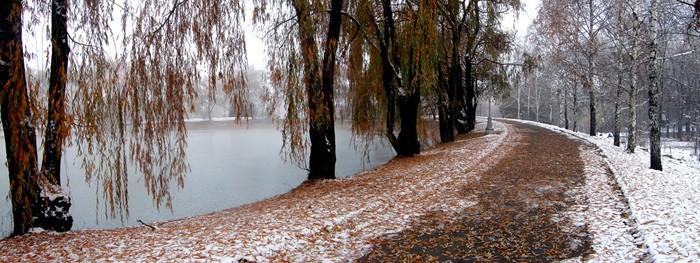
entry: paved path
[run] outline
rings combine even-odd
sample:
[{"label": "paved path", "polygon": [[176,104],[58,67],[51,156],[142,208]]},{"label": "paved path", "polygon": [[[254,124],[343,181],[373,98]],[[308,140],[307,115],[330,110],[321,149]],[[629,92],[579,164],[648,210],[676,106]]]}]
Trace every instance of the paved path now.
[{"label": "paved path", "polygon": [[546,262],[582,256],[592,253],[590,237],[584,224],[571,221],[564,213],[574,206],[587,205],[573,199],[567,191],[580,187],[584,182],[583,162],[579,154],[579,143],[564,136],[538,127],[515,123],[509,123],[515,133],[520,135],[511,151],[497,165],[480,175],[480,181],[463,188],[465,198],[477,198],[478,204],[466,209],[457,216],[437,213],[425,216],[419,224],[397,234],[381,238],[371,252],[360,260],[366,262],[385,261],[414,261],[493,262],[511,261]]}]

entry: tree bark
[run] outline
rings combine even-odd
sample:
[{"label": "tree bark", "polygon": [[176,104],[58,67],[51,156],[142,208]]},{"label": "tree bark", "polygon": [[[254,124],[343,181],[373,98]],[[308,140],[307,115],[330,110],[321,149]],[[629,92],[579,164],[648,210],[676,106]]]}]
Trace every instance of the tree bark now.
[{"label": "tree bark", "polygon": [[564,113],[565,129],[569,130],[569,122],[568,105],[568,97],[565,91],[564,94]]},{"label": "tree bark", "polygon": [[575,132],[577,132],[577,125],[578,105],[578,100],[577,83],[574,82],[573,89],[573,125],[572,130]]},{"label": "tree bark", "polygon": [[70,50],[68,43],[67,20],[67,0],[52,0],[51,29],[51,41],[52,45],[49,88],[48,93],[48,112],[46,129],[44,135],[42,166],[41,173],[50,180],[52,184],[60,186],[60,175],[62,151],[62,147],[67,134],[69,133],[65,118],[65,93],[68,63],[68,57]]},{"label": "tree bark", "polygon": [[450,86],[449,81],[446,81],[442,68],[438,65],[438,104],[439,124],[440,138],[442,143],[452,142],[455,138],[454,133],[455,125],[454,112],[450,108],[451,95],[449,95],[450,90]]},{"label": "tree bark", "polygon": [[398,138],[398,143],[400,146],[398,153],[399,156],[408,157],[416,155],[420,153],[420,146],[418,138],[417,128],[418,110],[420,102],[420,92],[416,89],[407,96],[399,96],[399,111],[401,118],[401,129]]},{"label": "tree bark", "polygon": [[629,90],[629,116],[627,148],[627,153],[634,153],[636,146],[636,100],[637,90],[638,60],[637,62],[639,51],[637,40],[640,36],[640,30],[641,22],[639,18],[638,7],[638,0],[632,0],[633,12],[633,33],[631,47],[632,50],[630,55],[631,61],[631,72],[630,70],[631,84]]},{"label": "tree bark", "polygon": [[[381,33],[377,31],[380,40],[380,54],[382,58],[383,69],[382,78],[387,97],[387,126],[386,135],[398,156],[405,157],[409,157],[420,153],[420,146],[417,135],[417,129],[418,107],[420,103],[420,93],[417,88],[408,85],[412,83],[405,83],[401,77],[402,72],[398,67],[400,64],[398,53],[398,43],[396,39],[396,34],[394,18],[390,0],[382,0],[382,10],[384,19],[383,32]],[[400,120],[401,124],[398,139],[394,132],[394,126],[395,110],[394,103],[396,98],[398,101],[398,107]]]},{"label": "tree bark", "polygon": [[0,62],[0,83],[2,87],[0,116],[3,127],[9,177],[14,227],[11,235],[20,235],[28,232],[32,224],[32,220],[37,208],[39,194],[37,157],[35,132],[32,124],[28,93],[26,83],[22,36],[22,0],[7,0],[0,2]]},{"label": "tree bark", "polygon": [[340,33],[341,23],[342,0],[332,0],[329,23],[324,53],[323,64],[319,65],[317,56],[318,50],[315,40],[316,34],[315,30],[316,26],[311,18],[311,8],[306,0],[297,0],[293,2],[297,16],[304,63],[306,92],[308,97],[309,116],[309,132],[311,147],[310,151],[308,180],[335,179],[335,164],[336,160],[335,145],[334,114],[334,93],[333,89],[337,47]]},{"label": "tree bark", "polygon": [[517,96],[517,119],[521,119],[521,93],[520,88],[519,81],[517,81],[517,77],[516,76],[515,86],[516,84]]},{"label": "tree bark", "polygon": [[616,95],[614,105],[614,120],[613,131],[614,145],[620,147],[620,140],[621,122],[620,117],[621,119],[621,112],[620,105],[621,101],[622,85],[622,62],[617,62],[619,63],[618,70],[618,81],[616,89]]},{"label": "tree bark", "polygon": [[651,0],[650,5],[650,23],[649,28],[650,34],[649,51],[650,49],[649,66],[649,88],[648,92],[649,100],[649,109],[648,111],[650,123],[650,168],[661,171],[662,170],[661,149],[659,122],[659,112],[658,97],[659,93],[658,76],[657,49],[657,16],[658,0]]},{"label": "tree bark", "polygon": [[587,74],[585,83],[586,83],[589,94],[589,136],[596,136],[597,132],[597,122],[596,103],[596,99],[594,86],[593,79],[593,55],[594,57],[593,50],[594,46],[593,45],[595,39],[594,30],[594,21],[593,0],[588,0],[589,10],[589,29],[588,27],[589,40],[588,38],[589,44],[587,58]]},{"label": "tree bark", "polygon": [[[468,132],[467,126],[465,124],[466,115],[464,110],[465,102],[465,95],[463,81],[460,49],[462,41],[462,22],[459,18],[459,1],[451,1],[452,16],[451,18],[453,27],[451,31],[451,62],[449,75],[448,79],[449,91],[448,95],[452,95],[450,99],[450,113],[452,114],[450,126],[457,128],[458,134],[463,134]],[[452,135],[452,140],[454,140],[454,135]],[[465,18],[468,15],[464,14]]]},{"label": "tree bark", "polygon": [[536,70],[534,74],[534,78],[535,98],[535,114],[536,112],[535,121],[538,122],[539,122],[539,117],[540,99],[540,95],[538,85],[538,80],[537,71]]}]

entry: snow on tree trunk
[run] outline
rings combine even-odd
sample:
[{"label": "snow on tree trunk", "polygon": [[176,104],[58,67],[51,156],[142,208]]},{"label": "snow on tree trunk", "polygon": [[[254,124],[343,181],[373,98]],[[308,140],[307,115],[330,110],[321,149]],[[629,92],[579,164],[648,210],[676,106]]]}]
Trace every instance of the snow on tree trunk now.
[{"label": "snow on tree trunk", "polygon": [[48,117],[47,124],[44,136],[44,142],[42,164],[42,174],[54,184],[60,185],[60,164],[62,153],[62,148],[65,137],[69,134],[68,126],[65,120],[65,90],[67,77],[68,57],[70,50],[68,45],[67,18],[67,0],[53,0],[51,12],[51,40],[52,46],[51,53],[50,80],[48,94]]},{"label": "snow on tree trunk", "polygon": [[588,3],[589,14],[588,25],[588,39],[587,64],[587,73],[585,82],[589,93],[589,135],[595,136],[597,132],[597,122],[596,103],[595,90],[593,80],[593,73],[594,67],[593,63],[594,55],[594,44],[595,40],[594,29],[594,19],[593,0],[589,0]]},{"label": "snow on tree trunk", "polygon": [[71,230],[73,220],[69,213],[69,209],[71,205],[69,196],[61,191],[60,166],[62,155],[62,148],[65,139],[70,132],[69,125],[66,121],[65,102],[65,91],[67,78],[68,58],[70,51],[68,44],[67,19],[68,5],[67,0],[52,0],[51,11],[51,39],[52,46],[51,53],[50,80],[48,93],[47,118],[47,124],[44,137],[41,175],[48,180],[45,185],[41,185],[42,191],[40,211],[35,221],[35,226],[61,232]]},{"label": "snow on tree trunk", "polygon": [[634,153],[636,146],[636,103],[638,68],[638,57],[639,53],[638,40],[640,36],[640,29],[641,23],[638,12],[639,4],[638,0],[632,0],[633,14],[632,12],[633,20],[633,34],[631,44],[631,51],[630,55],[631,61],[631,69],[630,73],[631,83],[629,90],[629,115],[627,150],[628,153]]},{"label": "snow on tree trunk", "polygon": [[659,93],[658,78],[657,47],[657,16],[658,0],[651,0],[649,12],[650,16],[649,32],[650,36],[649,47],[650,54],[649,59],[649,88],[648,92],[649,100],[649,110],[648,110],[650,125],[650,168],[661,171],[662,170],[660,134],[659,125],[659,108],[658,97]]}]

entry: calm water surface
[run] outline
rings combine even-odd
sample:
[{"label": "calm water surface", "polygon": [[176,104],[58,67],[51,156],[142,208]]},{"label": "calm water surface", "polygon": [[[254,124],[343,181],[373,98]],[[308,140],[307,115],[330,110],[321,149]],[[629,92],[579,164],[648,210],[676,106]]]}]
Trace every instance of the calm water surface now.
[{"label": "calm water surface", "polygon": [[[189,123],[187,155],[191,170],[186,177],[183,189],[173,188],[173,211],[166,208],[157,209],[145,189],[141,175],[132,173],[129,179],[129,217],[123,220],[106,218],[104,206],[97,196],[97,187],[95,182],[85,182],[80,159],[76,157],[75,148],[70,148],[65,151],[62,167],[62,176],[73,201],[71,212],[75,220],[73,229],[102,229],[138,225],[137,220],[148,222],[168,220],[203,214],[257,201],[286,192],[299,185],[306,178],[306,172],[290,163],[285,163],[280,156],[281,134],[269,121],[254,121],[247,125],[237,126],[229,122],[203,123]],[[394,157],[394,152],[388,144],[377,142],[370,149],[369,156],[363,156],[362,151],[353,146],[351,131],[346,127],[337,127],[336,132],[337,156],[336,173],[338,177],[346,177],[382,164]],[[5,237],[11,232],[12,226],[7,167],[3,165],[0,169],[0,197],[0,236]],[[6,161],[3,138],[0,142],[0,160]]]}]

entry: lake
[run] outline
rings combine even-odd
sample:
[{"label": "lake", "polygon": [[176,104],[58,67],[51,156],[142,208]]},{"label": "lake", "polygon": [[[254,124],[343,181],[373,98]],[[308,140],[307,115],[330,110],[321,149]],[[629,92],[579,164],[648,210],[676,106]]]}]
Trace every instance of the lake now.
[{"label": "lake", "polygon": [[[147,193],[141,175],[132,173],[129,178],[129,217],[122,221],[118,218],[106,218],[103,201],[97,198],[95,182],[89,183],[85,181],[80,158],[76,158],[76,149],[72,147],[65,150],[62,166],[62,180],[72,199],[71,213],[74,218],[73,230],[84,229],[104,229],[138,225],[137,219],[148,222],[169,220],[217,211],[257,201],[287,192],[302,183],[306,177],[305,171],[291,163],[286,163],[279,154],[282,143],[281,134],[270,121],[256,120],[247,124],[237,125],[230,121],[202,122],[189,122],[187,156],[191,170],[185,178],[184,189],[170,189],[173,196],[173,211],[162,207],[158,210]],[[363,150],[355,148],[349,127],[340,126],[336,128],[337,161],[336,168],[336,177],[346,177],[384,164],[396,155],[387,142],[375,142],[370,149],[368,156],[363,155]],[[3,165],[0,169],[0,194],[5,198],[0,198],[0,235],[5,238],[12,231],[11,207],[9,199],[9,183],[7,167]],[[0,160],[5,160],[4,138],[0,137]]]}]

